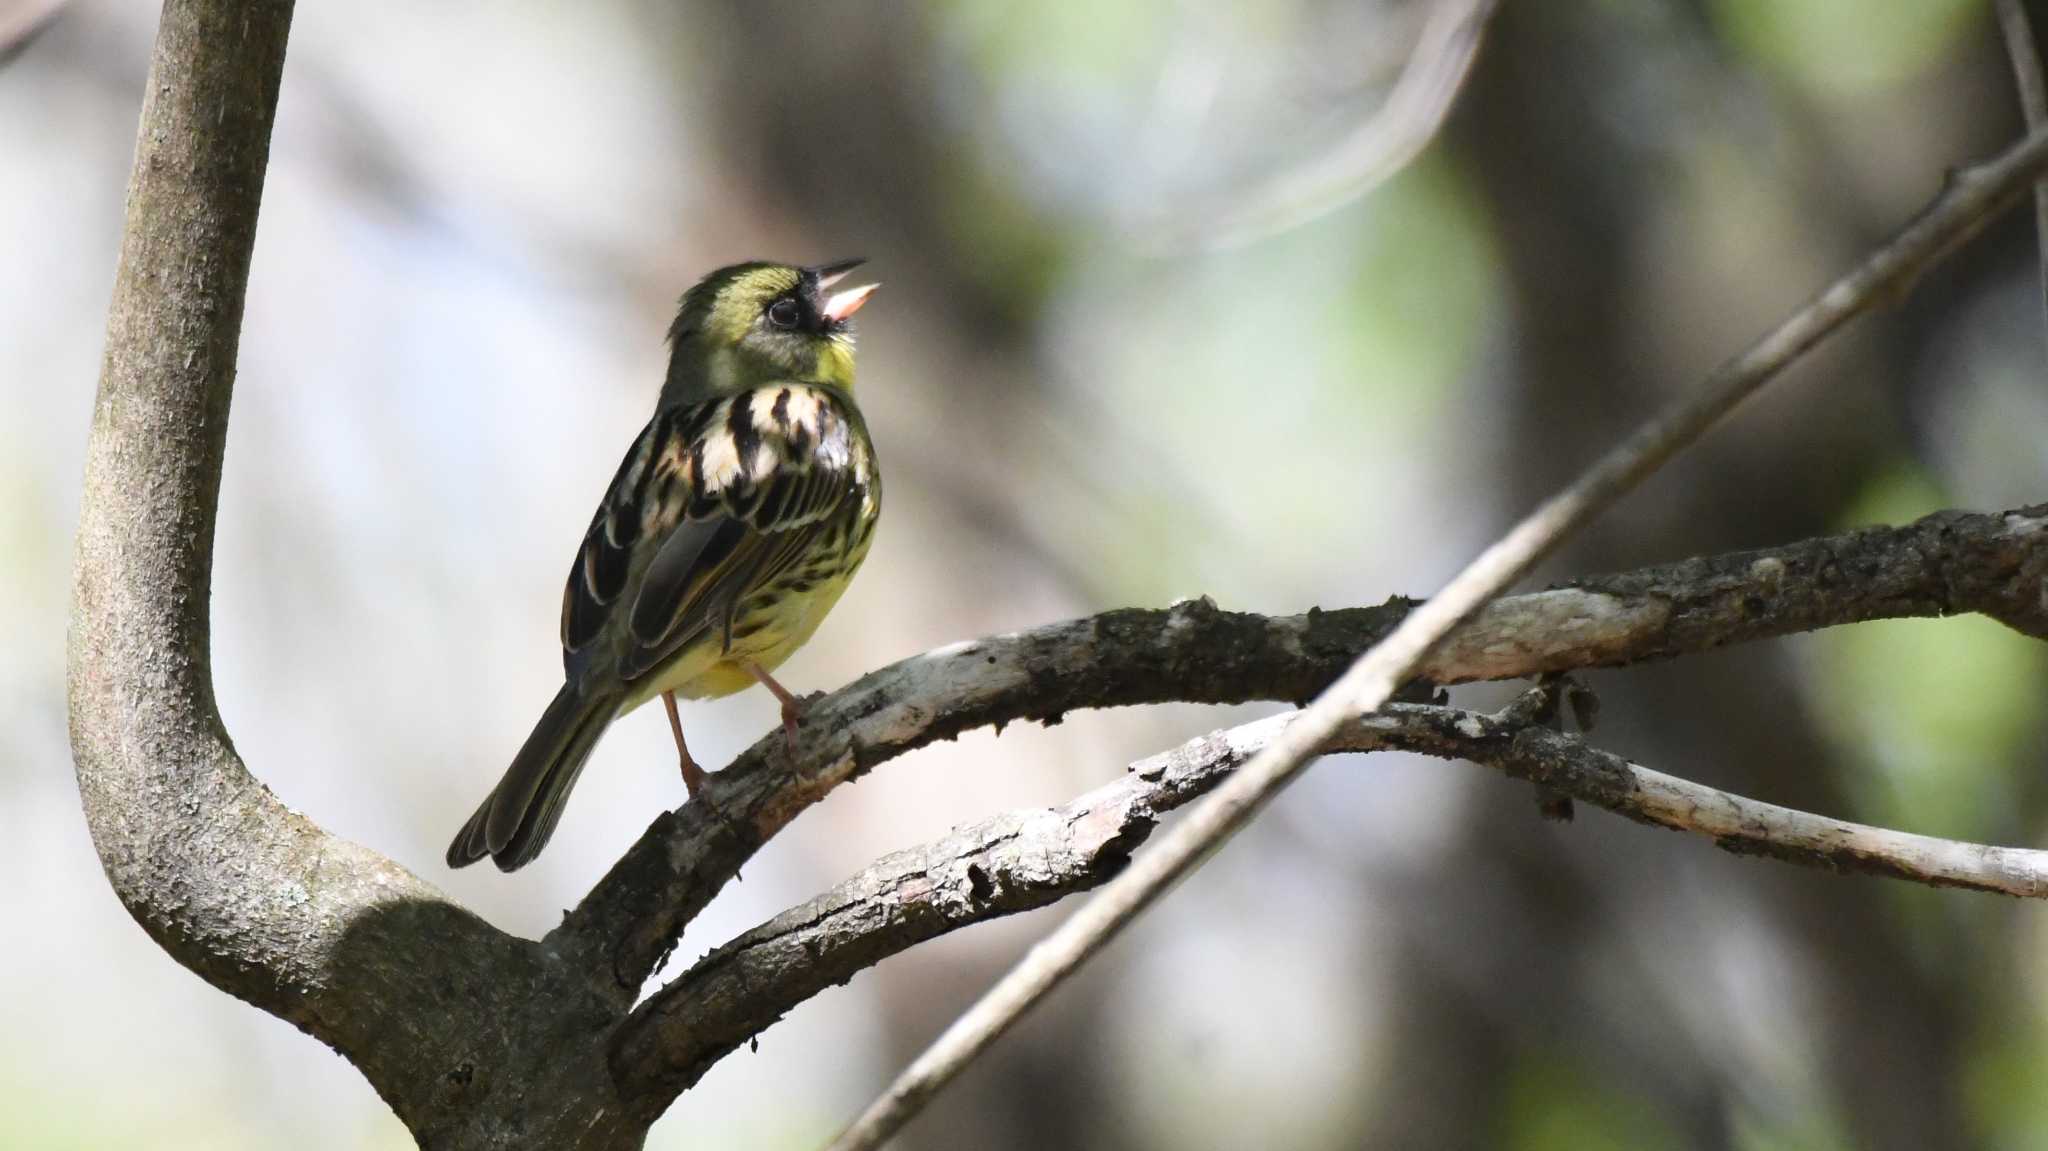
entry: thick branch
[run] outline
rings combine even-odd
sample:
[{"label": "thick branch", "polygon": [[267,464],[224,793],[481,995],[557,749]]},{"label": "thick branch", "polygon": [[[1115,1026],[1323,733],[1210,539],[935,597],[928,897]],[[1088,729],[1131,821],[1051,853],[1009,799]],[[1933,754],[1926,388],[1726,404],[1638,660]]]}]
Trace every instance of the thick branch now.
[{"label": "thick branch", "polygon": [[[601,949],[621,986],[639,988],[687,924],[763,842],[831,788],[890,758],[975,727],[1024,719],[1054,720],[1069,710],[1178,700],[1217,703],[1306,700],[1407,614],[1408,602],[1276,618],[1221,611],[1199,600],[1162,611],[1120,611],[936,650],[877,671],[810,705],[795,769],[784,754],[779,732],[757,744],[712,778],[706,793],[732,824],[695,803],[661,817],[559,929],[577,947]],[[1421,668],[1421,676],[1439,683],[1508,679],[1589,667],[1610,667],[1863,620],[1982,612],[2032,636],[2048,637],[2048,605],[2041,592],[2048,567],[2048,505],[2004,514],[1942,513],[1903,527],[1869,529],[1768,549],[1690,560],[1497,601],[1454,635]]]},{"label": "thick branch", "polygon": [[[598,1036],[630,1000],[561,973],[536,946],[502,935],[381,855],[328,834],[279,803],[238,758],[215,706],[209,656],[209,589],[217,501],[244,299],[292,5],[289,0],[173,0],[165,5],[145,97],[80,507],[69,665],[70,736],[86,815],[101,862],[122,904],[161,947],[211,983],[315,1034],[352,1060],[426,1145],[493,1147],[508,1128],[562,1147],[637,1147],[642,1130],[611,1109]],[[580,1050],[558,1040],[580,1028],[587,1037]]]},{"label": "thick branch", "polygon": [[[1208,791],[1268,743],[1293,718],[1291,713],[1217,732],[1131,765],[1126,775],[1061,807],[1009,813],[956,830],[938,841],[892,854],[804,905],[785,911],[711,953],[641,1006],[621,1031],[614,1067],[633,1096],[684,1091],[715,1063],[805,1000],[896,953],[963,927],[1047,905],[1096,886],[1120,871],[1163,814]],[[1860,825],[1752,800],[1653,771],[1510,710],[1495,716],[1437,706],[1393,705],[1342,730],[1325,752],[1407,751],[1482,764],[1647,824],[1708,836],[1726,850],[1825,868],[2033,898],[2048,896],[2048,852],[1965,843]]]},{"label": "thick branch", "polygon": [[289,2],[229,4],[193,2],[166,5],[146,97],[85,480],[71,639],[70,715],[77,772],[94,838],[114,888],[137,919],[172,955],[227,990],[280,1013],[302,1010],[317,989],[320,946],[302,947],[303,937],[366,899],[345,877],[366,871],[399,896],[413,889],[409,877],[367,858],[338,860],[330,870],[341,882],[302,893],[296,911],[248,899],[241,883],[226,881],[246,866],[255,884],[281,888],[301,873],[296,856],[332,848],[249,777],[233,751],[214,706],[209,663],[209,581],[216,505],[247,274],[292,6]]}]

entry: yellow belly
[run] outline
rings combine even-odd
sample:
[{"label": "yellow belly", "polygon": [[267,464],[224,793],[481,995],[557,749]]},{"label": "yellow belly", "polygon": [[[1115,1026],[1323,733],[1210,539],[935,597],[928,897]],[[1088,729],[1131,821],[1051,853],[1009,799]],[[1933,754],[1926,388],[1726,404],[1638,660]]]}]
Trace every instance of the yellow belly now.
[{"label": "yellow belly", "polygon": [[736,621],[730,649],[724,647],[724,634],[714,633],[686,648],[659,671],[637,684],[621,711],[630,711],[667,690],[684,699],[712,699],[734,694],[756,684],[749,664],[771,673],[810,638],[845,589],[852,573],[850,569],[844,578],[824,582],[806,594],[784,596]]}]

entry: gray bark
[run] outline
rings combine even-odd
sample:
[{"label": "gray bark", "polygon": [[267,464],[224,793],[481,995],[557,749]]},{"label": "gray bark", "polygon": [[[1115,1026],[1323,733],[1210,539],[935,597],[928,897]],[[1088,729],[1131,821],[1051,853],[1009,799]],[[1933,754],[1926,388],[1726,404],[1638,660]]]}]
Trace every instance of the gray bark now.
[{"label": "gray bark", "polygon": [[289,0],[171,0],[164,8],[144,107],[85,475],[70,645],[70,714],[76,770],[93,839],[117,896],[161,948],[214,985],[295,1024],[349,1057],[427,1147],[638,1147],[644,1127],[618,1106],[594,1041],[625,1004],[562,957],[493,929],[384,857],[331,835],[281,805],[239,759],[215,706],[209,663],[209,588],[216,507],[244,295],[292,6]]},{"label": "gray bark", "polygon": [[[788,1009],[894,954],[961,927],[1033,909],[1100,885],[1119,872],[1165,814],[1207,793],[1268,743],[1295,716],[1290,713],[1203,737],[1131,765],[1123,777],[1058,808],[1006,814],[955,830],[938,841],[891,854],[805,904],[790,909],[714,950],[648,1000],[620,1031],[614,1067],[623,1082],[661,1083],[670,1094],[686,1090],[720,1059],[780,1019]],[[1395,704],[1348,726],[1323,752],[1405,751],[1479,764],[1652,826],[1706,835],[1721,849],[1815,867],[2030,898],[2048,897],[2048,851],[1961,843],[1858,825],[1750,800],[1652,771],[1551,727],[1559,701],[1552,689],[1539,687],[1494,716],[1435,705]]]}]

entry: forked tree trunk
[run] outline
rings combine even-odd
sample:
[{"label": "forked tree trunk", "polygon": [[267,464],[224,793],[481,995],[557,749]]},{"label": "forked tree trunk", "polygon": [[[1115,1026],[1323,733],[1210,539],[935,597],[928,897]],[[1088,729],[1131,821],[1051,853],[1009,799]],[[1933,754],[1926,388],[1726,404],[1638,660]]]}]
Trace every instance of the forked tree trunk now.
[{"label": "forked tree trunk", "polygon": [[167,952],[217,987],[284,1018],[336,1048],[362,1070],[426,1148],[556,1147],[611,1151],[641,1147],[651,1116],[630,1114],[613,1089],[604,1042],[631,996],[578,975],[590,965],[492,929],[380,855],[334,837],[285,809],[242,765],[216,711],[210,675],[208,594],[215,511],[248,270],[292,8],[290,0],[171,0],[165,5],[146,93],[86,471],[72,624],[70,702],[77,773],[94,841],[112,885],[133,916]]}]

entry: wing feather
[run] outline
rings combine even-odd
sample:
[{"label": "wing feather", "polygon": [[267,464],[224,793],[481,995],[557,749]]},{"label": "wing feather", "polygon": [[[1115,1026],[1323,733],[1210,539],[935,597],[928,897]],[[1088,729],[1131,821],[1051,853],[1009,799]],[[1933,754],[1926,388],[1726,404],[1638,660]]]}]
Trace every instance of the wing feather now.
[{"label": "wing feather", "polygon": [[[617,653],[619,681],[630,684],[700,637],[715,631],[729,644],[733,613],[749,593],[801,562],[849,499],[872,499],[874,478],[864,431],[848,403],[827,389],[792,385],[769,387],[659,413],[629,451],[587,533],[565,589],[563,623],[565,661],[573,678],[585,662]],[[652,552],[634,584],[634,558]],[[607,634],[616,642],[594,643]]]}]

